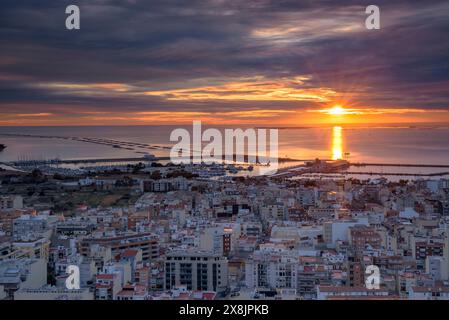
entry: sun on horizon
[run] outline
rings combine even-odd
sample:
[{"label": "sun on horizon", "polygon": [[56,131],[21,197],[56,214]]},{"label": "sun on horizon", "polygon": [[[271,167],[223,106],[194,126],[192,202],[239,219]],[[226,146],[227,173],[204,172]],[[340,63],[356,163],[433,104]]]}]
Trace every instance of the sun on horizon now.
[{"label": "sun on horizon", "polygon": [[327,113],[331,115],[343,115],[347,113],[345,109],[341,106],[340,105],[336,105],[329,109]]}]

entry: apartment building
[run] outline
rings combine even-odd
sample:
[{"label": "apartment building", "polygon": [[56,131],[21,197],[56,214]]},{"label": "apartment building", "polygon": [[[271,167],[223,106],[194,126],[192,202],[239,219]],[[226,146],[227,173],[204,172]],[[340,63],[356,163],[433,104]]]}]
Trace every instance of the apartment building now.
[{"label": "apartment building", "polygon": [[237,239],[241,234],[241,226],[238,224],[221,224],[214,227],[210,227],[205,229],[200,233],[199,240],[199,245],[201,250],[206,251],[211,251],[215,253],[223,255],[228,256],[233,249],[233,245]]},{"label": "apartment building", "polygon": [[381,247],[382,240],[380,235],[377,233],[373,227],[361,226],[357,225],[349,228],[349,243],[353,246],[356,251],[362,251],[368,246],[376,249]]},{"label": "apartment building", "polygon": [[266,249],[255,251],[251,258],[246,261],[245,283],[248,288],[257,289],[297,289],[298,255],[293,251],[274,248],[266,248]]},{"label": "apartment building", "polygon": [[298,190],[296,194],[296,198],[299,204],[304,207],[315,206],[318,193],[317,189],[312,188],[308,188],[310,189],[302,189]]},{"label": "apartment building", "polygon": [[124,286],[122,290],[117,294],[116,298],[117,300],[126,301],[130,301],[147,300],[149,295],[148,294],[148,288],[145,286],[133,284],[134,285],[128,285]]},{"label": "apartment building", "polygon": [[41,259],[11,259],[0,262],[0,286],[3,286],[6,293],[6,299],[13,299],[16,291],[21,288],[32,289],[39,289],[47,283],[47,266],[45,260]]},{"label": "apartment building", "polygon": [[115,236],[93,237],[85,238],[79,242],[79,252],[83,255],[88,256],[92,246],[95,245],[100,245],[106,247],[111,247],[112,255],[115,256],[125,250],[130,249],[140,249],[142,252],[142,261],[147,262],[158,258],[160,254],[159,245],[159,239],[152,233],[132,233]]},{"label": "apartment building", "polygon": [[348,232],[350,227],[353,227],[359,224],[368,225],[368,218],[363,219],[351,220],[340,220],[325,222],[323,225],[323,235],[325,243],[330,245],[334,244],[338,241],[349,241],[349,234]]},{"label": "apartment building", "polygon": [[227,258],[220,255],[204,251],[175,251],[167,254],[165,261],[165,279],[164,290],[170,290],[176,287],[185,286],[190,291],[214,291],[220,293],[224,293],[228,288],[228,262]]},{"label": "apartment building", "polygon": [[50,241],[43,237],[39,237],[35,239],[31,239],[27,241],[23,240],[16,241],[12,244],[15,251],[20,251],[20,256],[30,258],[44,259],[45,261],[49,261]]},{"label": "apartment building", "polygon": [[177,190],[188,190],[188,180],[182,177],[172,178],[174,179],[146,180],[141,180],[140,185],[141,192],[167,192]]},{"label": "apartment building", "polygon": [[46,216],[36,215],[22,215],[13,221],[13,237],[17,239],[24,237],[28,237],[32,235],[41,234],[48,230],[49,225],[48,224]]},{"label": "apartment building", "polygon": [[297,282],[298,283],[297,290],[298,295],[305,299],[316,299],[317,294],[316,289],[317,285],[332,285],[331,272],[331,267],[325,264],[323,259],[319,257],[300,257],[299,261],[300,265],[299,265],[297,273],[298,277]]},{"label": "apartment building", "polygon": [[436,242],[429,240],[431,241],[425,241],[415,242],[414,253],[415,259],[418,260],[424,260],[429,256],[443,256],[444,243],[442,242]]},{"label": "apartment building", "polygon": [[120,273],[113,273],[111,274],[100,274],[96,276],[95,293],[95,300],[116,300],[118,294],[122,289],[122,284],[121,277]]}]

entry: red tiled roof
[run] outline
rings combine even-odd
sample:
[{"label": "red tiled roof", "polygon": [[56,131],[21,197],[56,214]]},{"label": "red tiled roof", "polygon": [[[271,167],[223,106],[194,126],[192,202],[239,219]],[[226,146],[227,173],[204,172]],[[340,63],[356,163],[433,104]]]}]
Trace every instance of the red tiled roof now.
[{"label": "red tiled roof", "polygon": [[206,300],[214,300],[216,296],[216,293],[214,292],[204,292],[203,294],[203,298]]},{"label": "red tiled roof", "polygon": [[133,257],[137,255],[138,254],[138,250],[132,249],[128,249],[126,250],[121,253],[121,257]]}]

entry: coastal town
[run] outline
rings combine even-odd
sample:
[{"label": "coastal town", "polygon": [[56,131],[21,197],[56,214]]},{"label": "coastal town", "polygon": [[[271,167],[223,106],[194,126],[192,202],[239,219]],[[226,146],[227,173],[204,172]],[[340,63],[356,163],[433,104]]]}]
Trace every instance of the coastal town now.
[{"label": "coastal town", "polygon": [[[349,177],[322,177],[292,176],[289,172],[268,176],[250,176],[247,168],[239,168],[241,175],[229,175],[230,167],[169,165],[155,161],[112,167],[105,166],[72,174],[36,168],[29,170],[0,170],[0,299],[11,300],[286,300],[402,299],[421,300],[449,300],[449,180],[439,177],[392,181],[378,175],[365,180]],[[371,289],[366,283],[368,266],[377,266],[381,285]],[[79,288],[68,288],[67,281],[71,275],[66,271],[74,265],[79,272]],[[325,169],[346,164],[340,162],[317,162],[313,164]]]},{"label": "coastal town", "polygon": [[449,300],[449,41],[449,1],[257,0],[120,0],[33,1],[2,1],[0,17],[0,308],[3,319],[41,315],[61,319],[153,317],[181,320],[227,319],[264,320],[309,316],[320,318],[380,318],[398,309],[398,318],[425,317]]}]

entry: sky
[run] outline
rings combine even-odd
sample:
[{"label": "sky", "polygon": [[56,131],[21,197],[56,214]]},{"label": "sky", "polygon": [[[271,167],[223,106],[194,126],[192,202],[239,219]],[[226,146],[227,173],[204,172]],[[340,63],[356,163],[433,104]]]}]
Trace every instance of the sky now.
[{"label": "sky", "polygon": [[[86,0],[30,1],[2,0],[0,11],[0,126],[51,125],[141,125],[189,123],[195,119],[212,124],[262,124],[296,126],[316,124],[449,122],[449,1],[333,0]],[[366,5],[375,4],[380,8],[381,30],[365,29]],[[65,8],[72,4],[78,5],[81,13],[81,30],[67,30]]]}]

